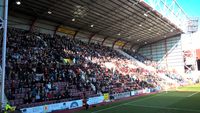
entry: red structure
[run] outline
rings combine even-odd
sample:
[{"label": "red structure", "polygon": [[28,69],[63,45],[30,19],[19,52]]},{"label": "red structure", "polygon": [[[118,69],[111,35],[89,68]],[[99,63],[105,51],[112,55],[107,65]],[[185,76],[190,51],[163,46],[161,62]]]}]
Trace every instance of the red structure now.
[{"label": "red structure", "polygon": [[196,49],[196,56],[197,60],[200,60],[200,49]]},{"label": "red structure", "polygon": [[200,69],[200,49],[196,49],[196,55],[197,67],[199,71]]}]

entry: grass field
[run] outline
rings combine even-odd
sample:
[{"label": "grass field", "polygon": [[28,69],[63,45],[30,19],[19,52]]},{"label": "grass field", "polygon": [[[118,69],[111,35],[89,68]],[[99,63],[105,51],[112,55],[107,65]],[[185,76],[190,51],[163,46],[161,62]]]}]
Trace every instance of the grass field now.
[{"label": "grass field", "polygon": [[88,110],[83,110],[75,113],[200,113],[200,84],[196,84],[198,85],[195,85],[184,87],[177,88],[177,91],[171,91],[159,93],[141,97],[134,99],[111,104],[102,106],[95,107]]}]

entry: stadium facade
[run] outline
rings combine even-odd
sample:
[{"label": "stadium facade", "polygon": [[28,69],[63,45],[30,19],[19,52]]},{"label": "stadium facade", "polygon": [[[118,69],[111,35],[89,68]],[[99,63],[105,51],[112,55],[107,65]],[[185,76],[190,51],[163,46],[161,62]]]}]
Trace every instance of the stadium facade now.
[{"label": "stadium facade", "polygon": [[[195,42],[191,39],[199,36],[192,32],[196,32],[192,30],[189,34],[186,30],[185,30],[187,26],[186,22],[188,18],[187,16],[177,3],[173,0],[170,3],[177,7],[177,11],[184,15],[178,16],[178,17],[183,18],[184,23],[181,24],[182,20],[180,22],[175,19],[178,14],[173,14],[167,15],[166,11],[170,12],[170,8],[166,6],[170,4],[164,4],[163,0],[155,0],[148,5],[148,1],[144,2],[139,0],[128,0],[128,2],[120,1],[110,1],[107,3],[114,6],[111,9],[107,8],[106,4],[99,2],[94,3],[94,5],[90,2],[85,2],[81,1],[80,4],[76,1],[71,2],[62,4],[61,2],[56,3],[45,1],[41,4],[36,1],[30,1],[22,3],[16,5],[14,1],[8,2],[12,5],[9,6],[8,27],[13,28],[17,28],[26,30],[31,32],[35,32],[49,34],[53,37],[55,34],[72,38],[80,40],[87,43],[98,43],[102,45],[107,46],[114,49],[127,49],[139,53],[147,58],[156,62],[160,66],[158,67],[166,70],[180,73],[184,73],[193,70],[197,70],[198,65],[196,61],[196,52],[197,47],[191,47]],[[102,15],[106,14],[108,10],[111,11],[109,19],[105,21],[105,25],[103,20],[99,21],[94,20],[100,18],[106,19]],[[156,3],[159,4],[160,2],[160,7],[164,8],[165,10],[162,9],[160,13],[156,6],[148,6]],[[99,7],[104,5],[106,10],[101,12],[101,8],[97,8],[97,9],[90,12],[91,8]],[[72,7],[69,5],[76,5],[75,9],[70,9]],[[63,12],[62,8],[66,6],[67,8]],[[120,7],[119,9],[115,9],[114,5]],[[186,47],[189,41],[191,46]],[[170,20],[171,15],[176,15]],[[69,12],[65,12],[68,8],[69,8]],[[69,17],[65,20],[64,16]],[[42,8],[48,6],[45,10]],[[75,23],[78,19],[78,25]],[[191,55],[188,56],[188,50]],[[60,4],[62,7],[57,8]],[[83,6],[87,4],[87,7],[83,7]],[[36,7],[37,11],[33,9]],[[95,24],[92,23],[93,20]],[[101,15],[100,17],[97,15]],[[115,20],[114,22],[111,20]]]}]

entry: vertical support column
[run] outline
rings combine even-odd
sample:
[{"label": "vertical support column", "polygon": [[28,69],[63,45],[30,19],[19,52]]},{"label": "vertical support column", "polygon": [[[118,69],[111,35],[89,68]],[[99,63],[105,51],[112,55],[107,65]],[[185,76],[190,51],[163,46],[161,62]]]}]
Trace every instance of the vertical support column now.
[{"label": "vertical support column", "polygon": [[164,42],[165,48],[165,50],[166,58],[165,58],[167,70],[168,70],[168,59],[167,61],[168,57],[167,44],[167,40],[166,38]]},{"label": "vertical support column", "polygon": [[56,29],[54,30],[54,34],[53,35],[55,36],[57,32],[58,28],[59,30],[60,25],[56,26]]},{"label": "vertical support column", "polygon": [[104,38],[101,44],[103,47],[103,45],[105,41],[108,37],[109,36],[105,37]]},{"label": "vertical support column", "polygon": [[115,44],[117,44],[115,43],[121,39],[117,39],[113,42],[112,49],[113,49]]},{"label": "vertical support column", "polygon": [[74,40],[76,36],[78,32],[79,31],[75,31],[75,35],[74,33],[73,38]]},{"label": "vertical support column", "polygon": [[35,17],[32,22],[30,26],[30,27],[29,31],[32,32],[36,22],[37,18],[38,17]]},{"label": "vertical support column", "polygon": [[128,43],[128,41],[126,41],[126,42],[122,47],[123,50],[124,48]]},{"label": "vertical support column", "polygon": [[2,73],[1,88],[1,106],[3,110],[5,106],[4,100],[5,96],[4,98],[4,93],[5,85],[4,87],[5,81],[5,73],[6,59],[6,49],[7,35],[7,26],[8,12],[8,0],[4,0],[4,20],[3,35],[3,42],[2,46],[3,44],[2,49]]},{"label": "vertical support column", "polygon": [[90,35],[88,42],[89,45],[91,41],[91,40],[96,34],[97,33],[94,33]]},{"label": "vertical support column", "polygon": [[132,44],[130,48],[131,52],[134,46],[134,44]]},{"label": "vertical support column", "polygon": [[136,43],[135,45],[133,44],[131,49],[133,49],[134,45],[135,47],[135,53],[138,53],[139,52],[141,48],[146,47],[143,45],[139,46],[138,47]]}]

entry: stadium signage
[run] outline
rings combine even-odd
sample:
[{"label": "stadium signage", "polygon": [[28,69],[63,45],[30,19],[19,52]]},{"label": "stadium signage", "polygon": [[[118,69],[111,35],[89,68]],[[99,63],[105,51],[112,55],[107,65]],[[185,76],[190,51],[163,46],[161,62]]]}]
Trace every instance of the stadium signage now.
[{"label": "stadium signage", "polygon": [[145,89],[146,92],[144,93],[150,93],[150,89]]},{"label": "stadium signage", "polygon": [[87,104],[92,105],[102,103],[104,100],[104,96],[101,96],[97,97],[93,97],[88,99]]},{"label": "stadium signage", "polygon": [[0,16],[0,29],[3,28],[3,20]]},{"label": "stadium signage", "polygon": [[50,112],[58,110],[68,109],[72,109],[80,107],[84,106],[83,105],[82,100],[73,100],[75,101],[71,101],[58,103],[46,105],[33,107],[29,108],[25,108],[21,109],[22,113],[39,113]]},{"label": "stadium signage", "polygon": [[70,109],[77,108],[79,106],[78,102],[75,101],[70,104]]},{"label": "stadium signage", "polygon": [[137,90],[131,91],[131,96],[138,95],[146,93],[150,93],[151,91],[151,89],[144,89],[142,90]]},{"label": "stadium signage", "polygon": [[131,96],[137,95],[137,91],[131,91]]},{"label": "stadium signage", "polygon": [[111,98],[116,99],[118,99],[126,97],[130,97],[130,92],[125,92],[123,93],[113,94],[112,93]]},{"label": "stadium signage", "polygon": [[[52,104],[39,106],[27,108],[24,108],[20,109],[22,113],[39,113],[50,112],[58,110],[71,109],[82,107],[83,105],[82,99],[78,100],[64,102]],[[160,87],[156,87],[156,88],[145,89],[141,90],[136,90],[134,91],[121,93],[115,94],[110,95],[110,99],[112,97],[114,99],[120,99],[126,97],[128,97],[141,94],[146,93],[154,92],[160,90]],[[87,103],[90,105],[98,104],[104,102],[105,98],[107,101],[109,94],[106,94],[106,96],[104,95],[105,96],[92,97],[88,99]]]}]

